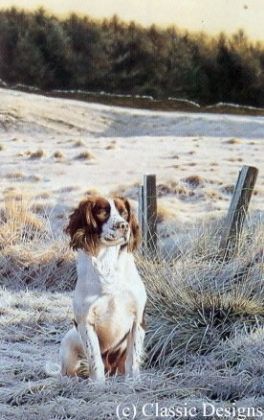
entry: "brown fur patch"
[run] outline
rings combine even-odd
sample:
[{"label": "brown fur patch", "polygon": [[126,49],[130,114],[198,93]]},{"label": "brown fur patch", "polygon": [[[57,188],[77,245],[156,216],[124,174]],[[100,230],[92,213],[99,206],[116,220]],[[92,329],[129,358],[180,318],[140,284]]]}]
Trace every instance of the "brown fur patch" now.
[{"label": "brown fur patch", "polygon": [[127,340],[128,334],[131,332],[128,332],[118,344],[118,345],[101,355],[105,366],[105,372],[111,376],[113,375],[120,374],[125,374],[125,363],[127,348]]},{"label": "brown fur patch", "polygon": [[70,245],[74,250],[83,249],[93,256],[97,255],[99,250],[99,235],[101,232],[102,224],[108,219],[110,212],[110,205],[107,200],[101,197],[92,196],[80,202],[78,208],[74,210],[70,217],[69,223],[65,230],[68,235],[69,233],[71,240]]},{"label": "brown fur patch", "polygon": [[117,197],[113,199],[118,210],[121,216],[126,220],[127,220],[130,226],[130,236],[129,241],[127,246],[128,252],[132,252],[136,250],[140,244],[141,238],[140,230],[138,222],[129,202],[128,199],[121,197]]},{"label": "brown fur patch", "polygon": [[[67,234],[69,234],[71,239],[70,246],[75,250],[80,249],[84,249],[90,254],[96,256],[98,253],[100,245],[99,236],[102,230],[102,226],[109,218],[111,209],[110,204],[105,198],[98,196],[89,196],[88,198],[80,202],[79,206],[74,210],[69,219],[69,223],[65,230]],[[128,252],[132,252],[138,248],[140,241],[140,232],[138,223],[136,217],[132,211],[129,201],[125,198],[119,197],[114,198],[115,205],[120,214],[130,225],[130,238],[127,247]]]},{"label": "brown fur patch", "polygon": [[117,209],[122,218],[124,218],[127,222],[129,219],[129,211],[124,198],[119,197],[114,199],[114,202]]}]

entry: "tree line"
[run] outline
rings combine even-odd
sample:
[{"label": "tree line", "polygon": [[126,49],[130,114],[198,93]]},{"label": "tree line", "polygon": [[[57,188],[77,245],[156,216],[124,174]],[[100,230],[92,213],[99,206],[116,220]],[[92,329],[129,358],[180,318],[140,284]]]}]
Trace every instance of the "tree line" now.
[{"label": "tree line", "polygon": [[125,23],[116,16],[99,21],[73,14],[63,20],[49,14],[43,9],[31,13],[12,8],[0,11],[0,78],[9,84],[21,83],[46,90],[57,89],[77,89],[136,95],[150,95],[156,98],[175,97],[198,101],[202,104],[210,104],[218,102],[229,102],[264,107],[264,46],[259,42],[251,42],[242,30],[229,37],[222,33],[216,37],[210,37],[203,34],[194,34],[182,31],[173,26],[163,29],[153,25],[147,29],[133,22]]}]

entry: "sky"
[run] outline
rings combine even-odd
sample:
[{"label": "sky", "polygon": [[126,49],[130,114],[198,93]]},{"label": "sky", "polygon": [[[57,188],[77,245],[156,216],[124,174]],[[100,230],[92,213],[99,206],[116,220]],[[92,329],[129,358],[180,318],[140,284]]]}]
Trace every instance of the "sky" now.
[{"label": "sky", "polygon": [[116,13],[122,18],[127,21],[134,20],[144,25],[148,25],[155,23],[164,26],[175,24],[177,27],[194,31],[203,31],[212,34],[216,34],[224,30],[228,34],[236,32],[240,28],[245,30],[249,37],[256,40],[264,41],[264,0],[16,0],[0,0],[0,8],[7,7],[14,5],[21,8],[32,9],[42,6],[51,12],[64,16],[66,14],[73,11],[80,14],[87,14],[95,18],[109,17]]}]

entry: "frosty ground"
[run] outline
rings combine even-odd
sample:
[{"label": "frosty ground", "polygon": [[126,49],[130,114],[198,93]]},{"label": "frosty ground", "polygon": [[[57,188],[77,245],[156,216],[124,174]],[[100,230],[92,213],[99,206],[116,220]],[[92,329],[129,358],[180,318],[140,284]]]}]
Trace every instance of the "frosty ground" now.
[{"label": "frosty ground", "polygon": [[[264,316],[263,297],[263,212],[264,192],[263,183],[264,121],[262,117],[233,116],[210,114],[167,113],[117,108],[28,94],[2,89],[0,93],[0,142],[1,208],[0,245],[1,317],[1,363],[0,412],[3,419],[53,419],[57,418],[96,419],[117,418],[117,406],[127,402],[135,404],[138,418],[144,418],[141,407],[146,403],[158,402],[166,408],[174,404],[187,407],[197,406],[197,418],[202,418],[202,402],[207,401],[230,407],[235,403],[240,407],[264,407],[263,388],[263,320]],[[132,199],[136,207],[137,187],[145,173],[157,173],[159,211],[158,216],[162,259],[156,265],[137,255],[137,262],[147,288],[149,297],[148,314],[147,354],[142,379],[136,383],[130,381],[124,385],[122,378],[108,380],[105,389],[99,390],[86,379],[70,379],[48,376],[45,371],[46,360],[57,361],[59,344],[62,336],[72,324],[71,298],[76,276],[73,254],[62,231],[70,211],[86,194],[93,192],[124,194]],[[260,170],[256,188],[250,206],[251,212],[235,258],[228,263],[219,258],[218,247],[223,217],[227,210],[238,171],[243,164],[256,165]]]}]

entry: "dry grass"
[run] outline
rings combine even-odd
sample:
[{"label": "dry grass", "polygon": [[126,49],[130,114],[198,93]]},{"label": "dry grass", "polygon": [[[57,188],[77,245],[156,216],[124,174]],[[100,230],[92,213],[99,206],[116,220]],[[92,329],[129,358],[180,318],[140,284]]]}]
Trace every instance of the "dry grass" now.
[{"label": "dry grass", "polygon": [[45,152],[41,149],[39,149],[34,152],[29,152],[29,159],[33,159],[32,160],[36,159],[40,159],[44,157],[45,156]]},{"label": "dry grass", "polygon": [[115,143],[112,143],[108,144],[105,148],[105,150],[111,150],[116,149],[116,144]]},{"label": "dry grass", "polygon": [[63,152],[59,151],[55,151],[53,155],[54,158],[57,159],[61,160],[64,159],[64,155]]},{"label": "dry grass", "polygon": [[28,175],[28,180],[32,182],[37,182],[41,181],[42,177],[39,175],[30,175],[29,177]]},{"label": "dry grass", "polygon": [[232,138],[228,140],[224,143],[231,145],[241,144],[241,140],[236,138]]},{"label": "dry grass", "polygon": [[229,194],[233,194],[235,186],[233,184],[229,184],[227,185],[223,185],[225,186],[221,187],[221,191],[224,193]]},{"label": "dry grass", "polygon": [[34,214],[41,215],[46,215],[49,208],[50,208],[47,204],[46,202],[36,201],[35,200],[30,209]]},{"label": "dry grass", "polygon": [[[46,214],[42,217],[38,214],[39,210],[38,206],[27,201],[23,197],[13,194],[5,198],[5,206],[1,213],[0,238],[0,276],[2,285],[17,289],[24,287],[50,288],[54,290],[72,288],[74,267],[73,256],[66,244],[63,236],[54,238],[50,222]],[[44,211],[44,203],[42,208]]]},{"label": "dry grass", "polygon": [[[216,190],[211,188],[206,188],[200,193],[200,197],[208,199],[212,202],[218,202],[219,200],[223,200],[223,195]],[[199,195],[198,196],[199,198]]]},{"label": "dry grass", "polygon": [[19,193],[14,192],[12,193],[6,194],[4,201],[4,208],[1,212],[0,237],[0,249],[4,249],[10,245],[14,245],[19,240],[23,240],[26,238],[33,239],[37,235],[42,234],[45,230],[43,221],[30,212],[28,200]]},{"label": "dry grass", "polygon": [[158,197],[161,197],[169,195],[176,195],[180,197],[178,198],[184,199],[193,196],[193,191],[184,184],[180,182],[172,181],[171,181],[164,184],[158,184],[157,189],[157,193]]},{"label": "dry grass", "polygon": [[195,162],[189,162],[185,164],[185,165],[189,167],[193,167],[197,166],[197,163]]},{"label": "dry grass", "polygon": [[44,191],[40,193],[37,195],[37,198],[45,199],[49,199],[51,196],[51,192],[49,191]]},{"label": "dry grass", "polygon": [[84,151],[82,152],[75,157],[75,159],[80,160],[91,160],[95,159],[95,156],[90,152],[88,151]]},{"label": "dry grass", "polygon": [[185,182],[193,187],[197,187],[203,185],[204,185],[204,180],[201,176],[197,175],[190,175],[184,179],[184,183]]},{"label": "dry grass", "polygon": [[10,172],[6,174],[6,178],[11,179],[16,179],[16,180],[25,178],[25,174],[22,172],[16,171],[18,172]]},{"label": "dry grass", "polygon": [[[264,308],[262,303],[264,295],[263,281],[264,265],[264,226],[257,221],[244,234],[241,239],[239,249],[235,258],[226,263],[217,257],[219,238],[218,225],[212,225],[209,230],[202,228],[192,233],[191,240],[183,251],[181,258],[171,262],[171,267],[169,271],[166,263],[161,261],[158,265],[149,264],[147,268],[143,263],[142,271],[146,274],[148,280],[149,310],[149,323],[148,366],[171,367],[179,367],[183,364],[191,364],[198,367],[201,362],[205,364],[210,360],[214,369],[226,369],[226,374],[230,373],[230,365],[225,365],[230,350],[237,341],[238,337],[248,339],[257,332],[264,321]],[[238,373],[239,359],[238,365],[234,364],[233,374]],[[240,360],[241,366],[245,364],[247,360]]]},{"label": "dry grass", "polygon": [[[135,403],[139,414],[144,403],[157,402],[163,407],[175,405],[196,406],[198,411],[197,420],[203,418],[200,412],[203,401],[231,404],[258,406],[263,403],[264,345],[264,306],[263,267],[264,225],[259,217],[250,221],[241,239],[236,256],[228,262],[219,258],[218,251],[220,222],[196,227],[183,237],[179,244],[180,252],[155,263],[138,255],[137,262],[148,292],[146,348],[147,353],[143,376],[138,380],[125,382],[123,378],[108,379],[104,388],[98,389],[88,379],[49,377],[45,372],[45,364],[47,360],[57,361],[60,339],[70,327],[72,318],[71,295],[76,279],[74,256],[69,250],[66,237],[53,234],[49,218],[43,219],[33,213],[34,205],[29,206],[21,197],[7,197],[1,213],[1,227],[7,234],[0,247],[1,313],[2,334],[1,338],[2,362],[0,400],[2,418],[42,419],[116,419],[117,404]],[[170,236],[174,232],[170,226]]]},{"label": "dry grass", "polygon": [[172,220],[175,215],[175,213],[166,206],[161,204],[158,204],[157,211],[157,223],[168,222],[166,221]]},{"label": "dry grass", "polygon": [[122,196],[127,197],[134,200],[138,200],[138,189],[140,185],[140,183],[139,182],[135,182],[134,184],[127,186],[129,185],[118,185],[115,189],[110,192],[110,196]]},{"label": "dry grass", "polygon": [[85,146],[85,142],[81,140],[78,140],[74,142],[73,146],[76,147],[81,147]]}]

